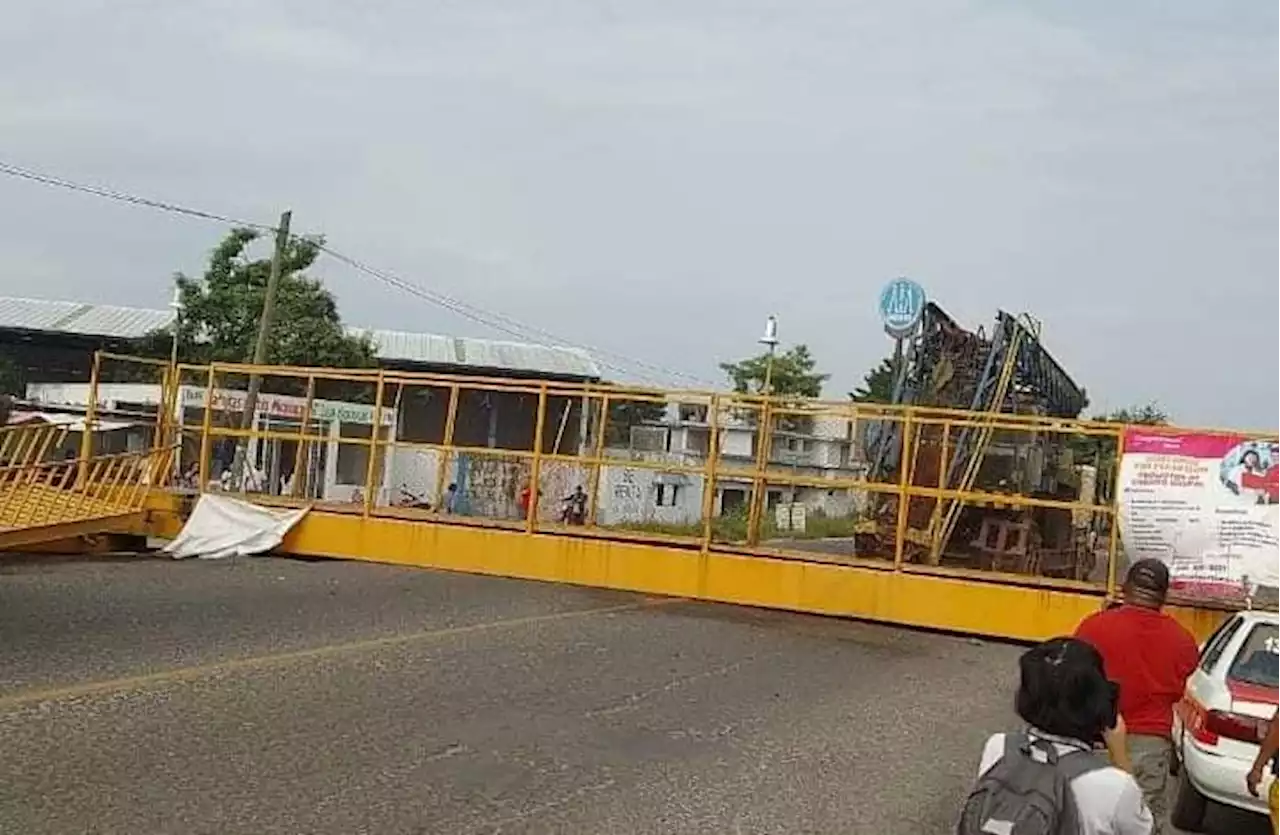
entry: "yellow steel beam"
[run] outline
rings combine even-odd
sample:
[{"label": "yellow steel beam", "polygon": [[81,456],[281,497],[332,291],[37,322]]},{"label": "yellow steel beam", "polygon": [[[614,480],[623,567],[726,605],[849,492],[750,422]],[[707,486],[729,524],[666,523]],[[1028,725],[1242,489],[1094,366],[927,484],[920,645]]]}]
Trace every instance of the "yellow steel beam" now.
[{"label": "yellow steel beam", "polygon": [[714,512],[714,504],[720,453],[720,399],[714,395],[709,402],[709,435],[708,439],[707,468],[704,478],[701,511],[703,527],[702,532],[702,544],[704,552],[709,548],[712,540],[712,531]]},{"label": "yellow steel beam", "polygon": [[297,438],[295,445],[295,459],[292,480],[292,496],[296,498],[307,495],[307,470],[306,463],[309,459],[310,443],[304,436],[309,433],[312,412],[314,405],[316,382],[314,377],[308,377],[306,396]]},{"label": "yellow steel beam", "polygon": [[363,498],[363,514],[368,515],[376,504],[375,492],[385,473],[379,454],[379,443],[382,430],[382,415],[385,390],[385,376],[380,372],[377,376],[375,402],[370,430],[370,441],[365,482],[365,492]]},{"label": "yellow steel beam", "polygon": [[21,550],[35,545],[95,534],[118,533],[142,533],[145,513],[140,510],[106,517],[66,521],[7,530],[0,528],[0,550],[10,551]]},{"label": "yellow steel beam", "polygon": [[[594,526],[597,518],[598,494],[601,471],[600,460],[603,458],[611,399],[607,393],[601,400],[600,411],[600,417],[597,423],[597,433],[593,446],[593,454],[588,471],[588,504],[586,526]],[[536,504],[537,500],[536,492],[531,501]]]},{"label": "yellow steel beam", "polygon": [[[912,496],[950,501],[950,512],[966,501],[1085,509],[1112,515],[1112,549],[1116,540],[1115,495],[1107,506],[914,485],[912,475],[924,425],[942,427],[942,463],[947,464],[950,431],[967,428],[978,431],[979,453],[996,428],[1120,436],[1123,426],[946,410],[840,404],[803,404],[762,397],[653,391],[644,395],[659,403],[707,398],[713,429],[707,460],[700,467],[606,457],[603,440],[611,401],[639,399],[634,389],[393,372],[218,365],[208,368],[207,395],[215,391],[215,374],[277,374],[308,379],[311,399],[317,378],[379,384],[370,440],[348,439],[369,449],[364,506],[340,512],[318,503],[286,541],[285,549],[300,554],[383,561],[878,620],[1031,641],[1070,631],[1081,617],[1098,608],[1115,585],[1113,558],[1106,587],[1073,581],[906,565],[901,552],[907,542],[929,542],[928,532],[904,530]],[[372,497],[386,444],[379,436],[385,385],[442,385],[451,391],[442,444],[403,444],[441,450],[436,501],[442,500],[462,389],[537,391],[540,399],[537,437],[532,451],[475,449],[470,452],[531,460],[535,482],[546,460],[591,466],[596,487],[604,466],[622,466],[686,471],[704,477],[701,533],[684,539],[585,528],[568,533],[538,533],[533,515],[510,525],[473,518],[435,517],[435,522],[397,518],[398,509],[376,507]],[[157,510],[147,516],[146,530],[174,534],[180,525],[176,500],[148,482],[164,481],[175,446],[121,456],[93,455],[92,433],[87,432],[76,462],[43,465],[44,435],[5,435],[0,447],[21,452],[18,465],[0,469],[0,503],[6,510],[0,543],[30,544],[123,525],[141,527],[137,511],[144,506]],[[753,484],[749,542],[758,539],[766,485],[777,483],[897,493],[895,561],[851,560],[847,565],[747,546],[711,544],[715,478],[744,477]],[[872,414],[904,422],[902,468],[896,483],[872,484],[860,479],[817,479],[769,470],[774,418],[791,414],[838,414],[856,420]],[[548,400],[567,391],[601,407],[600,429],[591,455],[542,454]],[[718,469],[719,417],[730,409],[749,409],[759,416],[754,467]],[[312,434],[305,424],[298,433],[223,432],[212,427],[213,396],[207,396],[201,430],[201,469],[207,469],[211,437],[220,434],[307,440]],[[1221,618],[1220,613],[1186,609],[1180,615],[1201,635]],[[86,420],[93,424],[98,380],[95,372]],[[997,388],[1006,392],[1011,374],[1006,361]]]},{"label": "yellow steel beam", "polygon": [[[771,558],[717,549],[709,551],[549,533],[529,534],[525,531],[338,513],[314,509],[289,533],[281,549],[293,554],[351,559],[572,584],[845,617],[1032,642],[1072,632],[1079,621],[1105,604],[1101,589],[1092,592],[1044,589],[970,578]],[[1175,608],[1171,611],[1198,636],[1207,635],[1224,617],[1223,611]]]},{"label": "yellow steel beam", "polygon": [[[544,424],[547,417],[548,398],[547,390],[544,385],[538,396],[536,408],[533,455],[527,488],[530,496],[523,521],[528,532],[532,533],[537,526],[538,496],[540,492],[541,466],[543,457]],[[566,401],[565,414],[569,411],[571,401]],[[554,446],[559,447],[560,439],[557,434]]]},{"label": "yellow steel beam", "polygon": [[[550,394],[598,399],[609,393],[616,399],[658,402],[704,400],[712,396],[727,398],[730,404],[757,409],[769,401],[773,414],[826,415],[857,419],[883,418],[913,413],[920,421],[972,420],[975,413],[962,409],[810,400],[794,406],[795,398],[780,398],[692,389],[686,390],[661,390],[609,384],[548,382]],[[327,379],[374,383],[381,372],[386,382],[407,385],[434,385],[442,387],[485,388],[534,394],[540,390],[542,383],[508,378],[374,369],[344,369],[215,363],[210,366],[183,366],[195,371],[208,368],[225,374],[256,374],[302,378]],[[1117,424],[1094,420],[1066,420],[1040,415],[1003,415],[994,428],[1027,428],[1035,427],[1086,434],[1114,435],[1118,429]],[[1269,438],[1275,435],[1274,430],[1249,430],[1203,427],[1179,427],[1170,431],[1231,434],[1251,438]],[[102,357],[163,365],[168,363],[113,354],[98,353]],[[1165,431],[1160,427],[1144,427],[1153,431]]]}]

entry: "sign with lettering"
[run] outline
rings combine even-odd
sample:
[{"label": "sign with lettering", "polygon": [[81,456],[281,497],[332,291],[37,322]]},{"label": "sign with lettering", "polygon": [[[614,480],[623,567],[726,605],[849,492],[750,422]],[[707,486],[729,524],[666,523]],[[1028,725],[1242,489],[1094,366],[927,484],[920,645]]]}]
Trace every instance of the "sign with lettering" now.
[{"label": "sign with lettering", "polygon": [[919,324],[922,317],[926,301],[925,292],[919,284],[907,278],[898,278],[888,283],[881,292],[879,303],[879,312],[887,332],[896,338],[902,338],[909,335]]},{"label": "sign with lettering", "polygon": [[[311,417],[312,421],[348,423],[369,425],[373,424],[374,406],[341,401],[314,399],[311,406]],[[301,397],[263,393],[258,396],[257,412],[272,418],[301,421],[306,409],[306,399]],[[246,395],[241,391],[216,389],[212,396],[212,410],[235,413],[243,411]],[[185,408],[205,409],[206,390],[196,387],[183,387],[182,398]],[[385,406],[381,412],[381,425],[394,424],[394,410]]]},{"label": "sign with lettering", "polygon": [[1280,582],[1276,551],[1280,548],[1280,500],[1276,481],[1280,471],[1280,448],[1275,440],[1262,440],[1224,434],[1128,429],[1120,468],[1119,503],[1121,540],[1129,562],[1153,556],[1169,564],[1174,592],[1184,597],[1235,600],[1254,595],[1259,587],[1276,587]]}]

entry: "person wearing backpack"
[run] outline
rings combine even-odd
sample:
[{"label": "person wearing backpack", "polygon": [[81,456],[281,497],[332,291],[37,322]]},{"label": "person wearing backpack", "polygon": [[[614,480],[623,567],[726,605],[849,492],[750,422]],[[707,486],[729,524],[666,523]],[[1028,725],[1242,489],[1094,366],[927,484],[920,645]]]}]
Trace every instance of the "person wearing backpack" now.
[{"label": "person wearing backpack", "polygon": [[1072,638],[1054,638],[1027,651],[1020,659],[1020,684],[1015,700],[1015,710],[1027,726],[1022,732],[994,734],[987,742],[982,753],[977,784],[967,799],[955,835],[1151,835],[1155,823],[1134,777],[1108,760],[1105,751],[1109,733],[1118,726],[1117,687],[1105,677],[1101,655],[1089,644]]}]

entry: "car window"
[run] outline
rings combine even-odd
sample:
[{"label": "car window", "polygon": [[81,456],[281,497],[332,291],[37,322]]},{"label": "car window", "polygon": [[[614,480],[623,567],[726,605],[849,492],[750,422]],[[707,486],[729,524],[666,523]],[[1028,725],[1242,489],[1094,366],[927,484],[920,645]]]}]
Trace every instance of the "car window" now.
[{"label": "car window", "polygon": [[1214,634],[1206,645],[1201,659],[1200,668],[1207,672],[1213,668],[1221,657],[1227,646],[1240,628],[1242,621],[1241,617],[1235,616],[1228,621]]},{"label": "car window", "polygon": [[1229,679],[1272,688],[1280,686],[1280,642],[1277,624],[1259,623],[1254,625],[1232,662],[1227,675]]}]

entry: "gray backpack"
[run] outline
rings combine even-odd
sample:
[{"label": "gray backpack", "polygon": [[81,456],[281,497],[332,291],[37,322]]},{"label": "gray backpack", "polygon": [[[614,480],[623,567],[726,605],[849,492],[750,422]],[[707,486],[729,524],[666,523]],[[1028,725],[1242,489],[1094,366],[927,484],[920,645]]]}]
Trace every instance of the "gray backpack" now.
[{"label": "gray backpack", "polygon": [[964,807],[955,835],[1078,835],[1081,831],[1078,812],[1070,785],[1078,776],[1109,766],[1108,762],[1091,750],[1078,748],[1060,755],[1053,742],[1033,737],[1026,733],[1006,734],[1004,756],[980,777]]}]

